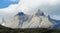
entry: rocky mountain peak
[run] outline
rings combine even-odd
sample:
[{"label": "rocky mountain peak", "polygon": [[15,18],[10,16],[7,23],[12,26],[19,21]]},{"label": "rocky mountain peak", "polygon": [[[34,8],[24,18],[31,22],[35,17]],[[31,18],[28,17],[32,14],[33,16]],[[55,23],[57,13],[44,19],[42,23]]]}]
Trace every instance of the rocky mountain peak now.
[{"label": "rocky mountain peak", "polygon": [[26,15],[22,12],[20,12],[16,15],[19,16],[21,16]]},{"label": "rocky mountain peak", "polygon": [[38,10],[35,15],[38,16],[45,16],[43,12],[39,9]]}]

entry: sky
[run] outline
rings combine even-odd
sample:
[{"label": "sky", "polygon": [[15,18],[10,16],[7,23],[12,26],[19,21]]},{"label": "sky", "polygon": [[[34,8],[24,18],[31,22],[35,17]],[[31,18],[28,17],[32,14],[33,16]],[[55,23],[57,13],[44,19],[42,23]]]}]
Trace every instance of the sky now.
[{"label": "sky", "polygon": [[[2,18],[9,17],[16,15],[17,13],[22,11],[23,12],[27,14],[32,14],[38,10],[39,9],[45,13],[45,15],[50,15],[51,18],[55,19],[60,20],[60,0],[0,0],[1,4],[0,2],[0,21]],[[19,2],[18,3],[18,1],[19,1]],[[3,3],[3,4],[2,5],[2,3]]]},{"label": "sky", "polygon": [[14,0],[0,0],[0,9],[3,8],[5,8],[12,4],[16,4],[20,1],[16,0],[18,1]]}]

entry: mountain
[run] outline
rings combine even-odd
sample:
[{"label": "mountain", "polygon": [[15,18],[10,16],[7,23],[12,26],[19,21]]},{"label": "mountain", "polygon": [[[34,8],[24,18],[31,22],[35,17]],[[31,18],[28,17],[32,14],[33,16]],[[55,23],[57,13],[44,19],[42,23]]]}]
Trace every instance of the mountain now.
[{"label": "mountain", "polygon": [[54,26],[53,26],[49,28],[60,29],[60,20],[56,20],[49,17],[51,16],[48,16],[49,22],[50,20],[53,24],[54,22]]},{"label": "mountain", "polygon": [[20,12],[12,18],[8,19],[10,18],[7,18],[3,19],[3,21],[2,25],[7,26],[5,27],[17,28],[21,28],[22,24],[27,20],[29,16],[23,13],[24,12]]},{"label": "mountain", "polygon": [[38,10],[35,14],[37,16],[45,16],[43,12],[39,9]]},{"label": "mountain", "polygon": [[29,15],[22,12],[17,13],[17,15],[16,15],[12,18],[11,19],[13,20],[7,19],[9,18],[5,19],[4,20],[3,22],[5,23],[1,24],[7,27],[16,28],[55,28],[57,23],[58,27],[59,25],[59,21],[57,20],[55,20],[49,17],[51,16],[47,15],[49,16],[45,16],[43,12],[38,9],[38,10],[35,14]]},{"label": "mountain", "polygon": [[28,20],[29,16],[29,15],[24,14],[23,12],[19,12],[16,16],[18,16],[19,21],[19,25],[18,23],[19,27],[22,27],[23,23]]},{"label": "mountain", "polygon": [[[53,23],[49,21],[47,17],[46,17],[42,11],[38,10],[35,14],[30,17],[30,20],[23,24],[23,28],[47,28],[54,25],[53,24]],[[28,24],[28,22],[29,22],[29,23]]]},{"label": "mountain", "polygon": [[53,22],[57,24],[60,23],[60,20],[57,20],[50,18],[49,14],[48,17],[49,21]]}]

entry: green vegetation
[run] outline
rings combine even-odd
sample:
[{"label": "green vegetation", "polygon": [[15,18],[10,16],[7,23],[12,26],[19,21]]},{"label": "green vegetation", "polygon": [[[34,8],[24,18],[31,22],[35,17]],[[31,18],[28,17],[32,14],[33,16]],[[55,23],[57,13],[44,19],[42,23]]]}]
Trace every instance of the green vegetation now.
[{"label": "green vegetation", "polygon": [[31,28],[29,29],[30,28],[25,29],[21,29],[17,28],[19,29],[14,29],[2,26],[1,24],[0,26],[0,33],[60,33],[60,30],[54,29],[42,28]]}]

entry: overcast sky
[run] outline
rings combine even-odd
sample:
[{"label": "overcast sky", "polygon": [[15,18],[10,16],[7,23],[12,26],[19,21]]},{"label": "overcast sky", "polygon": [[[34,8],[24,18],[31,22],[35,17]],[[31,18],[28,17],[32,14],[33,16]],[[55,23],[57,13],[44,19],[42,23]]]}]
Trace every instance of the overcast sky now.
[{"label": "overcast sky", "polygon": [[[52,17],[51,18],[60,20],[60,0],[20,0],[18,4],[12,4],[5,8],[0,9],[0,21],[2,17],[5,17],[10,16],[8,17],[13,16],[19,12],[23,11],[24,13],[29,14],[34,14],[32,13],[37,11],[37,9],[39,9],[45,13],[45,15],[49,15],[48,14]],[[14,1],[10,0],[8,0],[13,2],[17,1],[19,0],[12,0]],[[7,3],[6,2],[6,4],[7,4]],[[1,5],[1,4],[0,3],[0,5]]]}]

